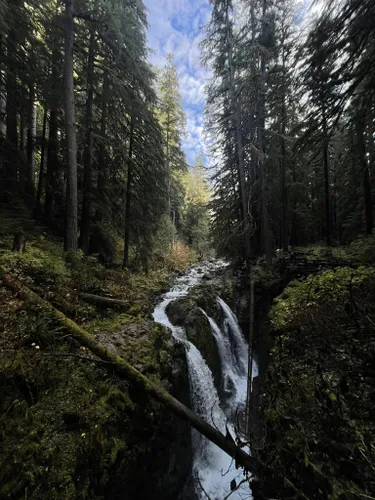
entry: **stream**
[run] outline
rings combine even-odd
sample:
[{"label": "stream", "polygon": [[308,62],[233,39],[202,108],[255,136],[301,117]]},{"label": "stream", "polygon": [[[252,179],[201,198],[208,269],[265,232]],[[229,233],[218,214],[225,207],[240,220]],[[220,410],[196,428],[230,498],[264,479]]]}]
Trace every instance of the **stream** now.
[{"label": "stream", "polygon": [[[247,386],[248,348],[235,315],[228,305],[219,296],[217,300],[221,320],[219,325],[201,309],[201,311],[208,319],[212,332],[217,344],[221,362],[221,372],[222,388],[220,397],[215,385],[212,374],[200,352],[187,338],[184,328],[172,325],[166,312],[167,306],[172,302],[188,294],[191,288],[200,282],[206,273],[212,273],[227,265],[221,261],[215,261],[190,270],[184,275],[177,278],[171,290],[165,294],[153,312],[154,321],[167,326],[172,332],[173,337],[185,347],[188,365],[191,401],[194,411],[224,434],[228,432],[235,438],[236,434],[235,430],[242,424],[246,400]],[[195,492],[199,500],[203,499],[222,500],[230,494],[230,499],[237,500],[250,499],[251,495],[248,483],[240,484],[244,477],[241,470],[236,470],[234,463],[227,454],[193,429],[193,468],[192,473]],[[252,371],[252,377],[258,376],[258,368],[254,360]],[[237,489],[231,493],[231,487],[235,482]]]}]

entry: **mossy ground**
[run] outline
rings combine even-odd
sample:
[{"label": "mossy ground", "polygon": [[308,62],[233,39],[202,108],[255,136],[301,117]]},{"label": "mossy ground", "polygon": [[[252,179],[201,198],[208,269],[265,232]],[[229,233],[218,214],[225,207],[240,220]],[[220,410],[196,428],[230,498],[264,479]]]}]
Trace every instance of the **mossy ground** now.
[{"label": "mossy ground", "polygon": [[306,499],[345,499],[374,498],[375,486],[375,412],[375,270],[370,267],[349,268],[343,267],[291,283],[274,303],[270,316],[274,341],[267,378],[261,402],[264,411],[266,431],[264,449],[259,453],[269,466],[258,485],[264,497],[297,498],[298,494],[287,483],[287,477]]},{"label": "mossy ground", "polygon": [[[124,381],[119,380],[107,366],[97,361],[84,349],[79,347],[67,332],[44,311],[32,307],[2,287],[0,291],[0,449],[0,498],[50,500],[68,500],[82,498],[123,498],[124,492],[147,491],[147,484],[137,484],[154,469],[151,463],[166,421],[164,409],[158,404],[144,398]],[[114,346],[134,365],[138,365],[150,378],[168,387],[174,347],[167,332],[149,320],[156,296],[168,287],[168,273],[164,271],[136,274],[118,269],[107,269],[94,258],[72,257],[66,259],[60,243],[42,235],[28,242],[25,254],[10,252],[11,238],[4,238],[0,258],[0,269],[13,274],[109,346]],[[125,308],[111,309],[92,306],[81,299],[80,291],[122,299],[129,303]]]}]

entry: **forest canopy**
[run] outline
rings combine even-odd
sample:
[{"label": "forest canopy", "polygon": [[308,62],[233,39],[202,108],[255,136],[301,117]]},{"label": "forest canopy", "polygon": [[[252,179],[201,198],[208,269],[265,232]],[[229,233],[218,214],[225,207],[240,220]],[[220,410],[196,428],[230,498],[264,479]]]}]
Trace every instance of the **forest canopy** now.
[{"label": "forest canopy", "polygon": [[[155,73],[148,60],[146,8],[141,1],[34,1],[15,0],[1,3],[0,105],[1,175],[1,202],[4,209],[11,209],[12,231],[26,230],[13,214],[20,210],[33,215],[56,235],[64,235],[65,250],[69,252],[80,249],[84,255],[97,253],[107,265],[119,259],[120,251],[124,268],[130,265],[147,269],[165,257],[188,243],[200,253],[209,246],[197,241],[208,236],[207,196],[197,201],[186,197],[185,190],[194,183],[193,174],[201,175],[196,168],[190,171],[182,145],[186,120],[182,105],[177,74],[172,53],[168,56],[166,64]],[[208,184],[202,179],[200,187],[208,194]]]}]

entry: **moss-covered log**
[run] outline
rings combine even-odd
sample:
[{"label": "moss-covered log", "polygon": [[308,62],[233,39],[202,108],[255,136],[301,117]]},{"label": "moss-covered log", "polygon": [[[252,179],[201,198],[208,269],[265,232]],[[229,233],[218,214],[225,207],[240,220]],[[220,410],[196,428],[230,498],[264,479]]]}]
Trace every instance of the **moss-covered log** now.
[{"label": "moss-covered log", "polygon": [[103,305],[107,306],[112,307],[116,306],[129,307],[129,305],[127,301],[116,299],[110,298],[82,292],[82,293],[79,294],[81,298],[87,302],[95,304]]},{"label": "moss-covered log", "polygon": [[176,399],[163,389],[151,381],[123,359],[110,351],[96,341],[93,336],[46,301],[19,281],[7,273],[2,273],[0,277],[5,286],[11,290],[21,298],[32,303],[53,314],[81,345],[89,349],[90,351],[103,360],[113,363],[112,368],[114,367],[119,375],[124,377],[149,395],[157,400],[164,405],[174,413],[189,423],[202,434],[234,459],[237,465],[242,467],[246,470],[254,472],[258,470],[260,462],[250,456],[237,446],[230,436],[226,437],[205,421],[199,416]]}]

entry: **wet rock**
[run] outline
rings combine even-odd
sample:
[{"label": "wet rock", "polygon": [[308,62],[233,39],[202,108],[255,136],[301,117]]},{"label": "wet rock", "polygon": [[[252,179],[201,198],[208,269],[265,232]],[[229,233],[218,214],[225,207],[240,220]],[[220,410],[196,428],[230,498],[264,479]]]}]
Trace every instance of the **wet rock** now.
[{"label": "wet rock", "polygon": [[204,315],[199,308],[196,307],[190,311],[184,323],[187,337],[198,349],[205,360],[213,375],[216,386],[219,390],[221,381],[221,362],[216,341],[212,333],[211,327],[208,320]]},{"label": "wet rock", "polygon": [[[158,479],[155,491],[150,492],[149,498],[164,500],[174,500],[178,498],[185,485],[187,478],[191,475],[192,463],[192,448],[191,429],[189,424],[171,413],[166,411],[165,416],[166,417],[164,438],[158,448],[157,455],[154,459],[154,463],[157,464],[157,470],[161,472]],[[188,369],[185,349],[180,343],[176,342],[173,360],[171,378],[171,394],[188,407],[191,407]]]}]

